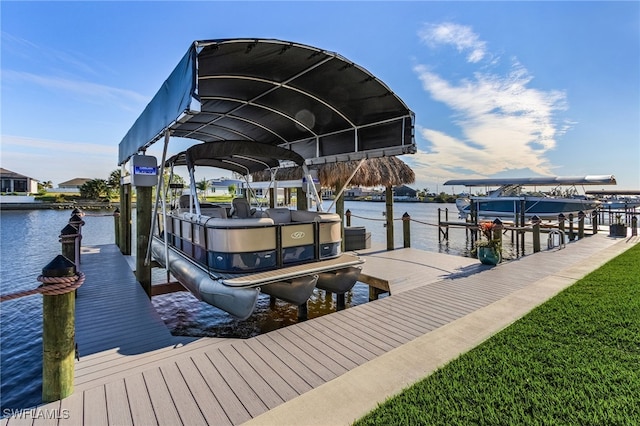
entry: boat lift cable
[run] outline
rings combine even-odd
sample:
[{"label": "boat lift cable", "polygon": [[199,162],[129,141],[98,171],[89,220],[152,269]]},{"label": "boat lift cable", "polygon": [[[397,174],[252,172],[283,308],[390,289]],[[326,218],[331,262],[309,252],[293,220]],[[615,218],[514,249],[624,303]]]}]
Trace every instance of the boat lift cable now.
[{"label": "boat lift cable", "polygon": [[[158,172],[158,182],[156,190],[156,195],[152,220],[144,264],[146,266],[150,265],[151,255],[151,247],[153,239],[153,233],[156,225],[160,195],[164,193],[164,176],[162,172]],[[168,129],[165,133],[165,140],[162,157],[161,166],[164,167],[170,136]],[[166,196],[162,196],[163,222],[163,227],[166,235]],[[165,248],[167,245],[167,239],[165,234]]]},{"label": "boat lift cable", "polygon": [[317,211],[324,212],[322,205],[322,201],[320,196],[318,193],[307,165],[306,163],[302,163],[303,174],[306,178],[307,182],[307,189],[306,193],[309,194],[310,189],[312,194],[315,200],[316,206]]}]

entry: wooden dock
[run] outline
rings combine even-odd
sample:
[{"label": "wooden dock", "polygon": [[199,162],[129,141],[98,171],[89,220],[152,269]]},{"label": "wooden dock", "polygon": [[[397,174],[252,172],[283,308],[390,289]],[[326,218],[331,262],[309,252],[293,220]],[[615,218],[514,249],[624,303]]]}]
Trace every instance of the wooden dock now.
[{"label": "wooden dock", "polygon": [[569,266],[585,264],[585,273],[599,266],[600,253],[625,241],[598,234],[572,244],[561,250],[544,251],[493,267],[479,265],[476,260],[406,249],[388,252],[372,251],[368,253],[365,274],[389,282],[391,296],[297,324],[249,339],[182,338],[171,336],[131,272],[124,257],[111,245],[84,248],[82,269],[87,277],[86,282],[77,292],[77,340],[81,360],[76,363],[76,390],[71,397],[39,407],[41,412],[58,414],[57,418],[26,416],[1,420],[3,425],[33,424],[86,425],[241,424],[277,408],[281,410],[300,397],[386,354],[550,276],[562,276]]}]

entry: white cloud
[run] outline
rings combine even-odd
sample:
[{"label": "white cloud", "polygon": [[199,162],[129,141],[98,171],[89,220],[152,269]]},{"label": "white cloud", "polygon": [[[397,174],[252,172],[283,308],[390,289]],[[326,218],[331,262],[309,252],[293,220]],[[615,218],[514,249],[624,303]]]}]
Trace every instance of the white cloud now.
[{"label": "white cloud", "polygon": [[63,92],[70,95],[81,96],[83,100],[95,103],[103,103],[107,102],[116,104],[125,109],[138,111],[141,105],[146,105],[150,99],[136,92],[112,87],[100,84],[77,80],[78,79],[67,79],[51,76],[44,76],[26,72],[21,72],[9,70],[3,70],[3,84],[13,81],[19,81],[39,86],[52,91]]},{"label": "white cloud", "polygon": [[[457,138],[433,128],[419,129],[418,134],[430,145],[416,160],[429,166],[432,174],[445,177],[472,177],[487,176],[510,170],[528,170],[541,175],[550,175],[553,167],[545,157],[546,152],[555,148],[557,136],[567,130],[568,124],[558,125],[554,116],[557,112],[566,109],[566,97],[563,92],[556,90],[545,91],[531,87],[532,76],[517,60],[513,60],[508,72],[502,75],[473,70],[467,77],[457,81],[452,81],[422,65],[417,65],[414,69],[424,88],[431,98],[443,104],[453,111],[452,120],[457,128]],[[440,26],[427,26],[431,39],[422,34],[423,39],[446,41],[457,45],[460,51],[478,50],[477,58],[485,56],[485,44],[469,28],[449,23]]]},{"label": "white cloud", "polygon": [[422,41],[428,45],[434,47],[442,44],[455,46],[459,52],[467,52],[467,61],[474,63],[481,61],[486,56],[486,42],[480,40],[470,27],[449,22],[438,24],[427,24],[419,31],[419,35]]}]

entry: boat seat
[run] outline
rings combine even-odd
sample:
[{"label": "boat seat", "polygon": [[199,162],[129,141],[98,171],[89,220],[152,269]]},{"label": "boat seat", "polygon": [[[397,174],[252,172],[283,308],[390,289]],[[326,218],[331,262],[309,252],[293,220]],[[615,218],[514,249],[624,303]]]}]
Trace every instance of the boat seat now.
[{"label": "boat seat", "polygon": [[207,216],[214,218],[225,219],[227,218],[227,209],[223,207],[217,206],[215,207],[209,207],[201,208],[201,214]]},{"label": "boat seat", "polygon": [[273,220],[275,224],[292,223],[292,218],[291,211],[287,208],[270,208],[266,210],[268,216]]},{"label": "boat seat", "polygon": [[253,213],[255,213],[255,209],[252,209],[247,199],[243,198],[234,198],[232,201],[232,217],[241,218],[248,218],[252,217]]},{"label": "boat seat", "polygon": [[319,212],[304,210],[291,210],[291,220],[294,222],[340,222],[341,220],[339,215],[335,213],[323,212]]}]

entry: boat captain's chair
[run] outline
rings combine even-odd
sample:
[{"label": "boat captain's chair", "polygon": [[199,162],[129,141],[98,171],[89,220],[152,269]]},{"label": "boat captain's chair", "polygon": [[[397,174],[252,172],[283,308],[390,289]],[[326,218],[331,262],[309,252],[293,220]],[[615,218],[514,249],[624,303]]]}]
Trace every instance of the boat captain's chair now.
[{"label": "boat captain's chair", "polygon": [[232,217],[239,218],[248,218],[252,217],[256,210],[251,207],[247,199],[243,198],[234,198],[232,201]]},{"label": "boat captain's chair", "polygon": [[188,194],[184,194],[180,196],[178,201],[179,205],[179,208],[187,208],[187,210],[190,206],[190,195]]}]

